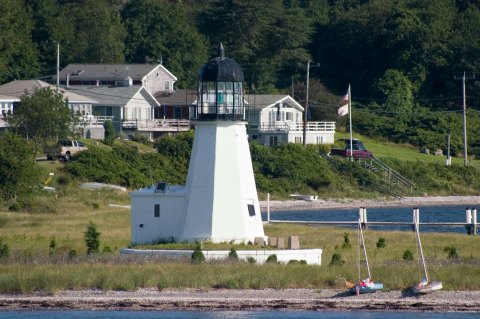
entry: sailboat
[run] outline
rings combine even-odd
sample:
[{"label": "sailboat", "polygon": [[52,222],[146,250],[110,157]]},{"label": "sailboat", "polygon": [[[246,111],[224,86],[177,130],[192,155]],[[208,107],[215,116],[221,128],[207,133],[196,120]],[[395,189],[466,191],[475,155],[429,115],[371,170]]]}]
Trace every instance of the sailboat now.
[{"label": "sailboat", "polygon": [[[358,225],[359,232],[359,236],[361,239],[361,246],[362,244],[368,275],[366,279],[362,280],[357,284],[347,281],[345,281],[347,287],[351,293],[360,294],[377,292],[379,290],[383,290],[383,283],[376,283],[372,281],[372,280],[365,244],[362,227],[360,219]],[[360,279],[360,251],[358,254],[358,273]]]},{"label": "sailboat", "polygon": [[419,231],[419,221],[418,214],[419,212],[417,208],[413,210],[415,225],[415,232],[421,260],[423,266],[424,276],[422,280],[412,288],[413,292],[416,294],[426,294],[434,291],[441,290],[443,287],[441,282],[437,281],[429,281],[428,273],[421,243]]}]

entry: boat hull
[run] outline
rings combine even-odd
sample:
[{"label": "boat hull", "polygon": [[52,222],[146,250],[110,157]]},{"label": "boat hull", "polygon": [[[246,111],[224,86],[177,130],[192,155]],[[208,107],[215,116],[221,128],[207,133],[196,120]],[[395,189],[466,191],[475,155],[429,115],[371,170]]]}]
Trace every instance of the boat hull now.
[{"label": "boat hull", "polygon": [[372,293],[376,292],[377,291],[383,290],[383,284],[381,283],[375,283],[371,286],[363,286],[357,285],[354,287],[350,289],[350,292],[354,294],[357,294],[357,290],[359,294]]},{"label": "boat hull", "polygon": [[416,286],[412,287],[413,292],[416,294],[427,294],[436,291],[441,290],[443,287],[441,282],[435,281],[431,281],[424,285],[417,284]]}]

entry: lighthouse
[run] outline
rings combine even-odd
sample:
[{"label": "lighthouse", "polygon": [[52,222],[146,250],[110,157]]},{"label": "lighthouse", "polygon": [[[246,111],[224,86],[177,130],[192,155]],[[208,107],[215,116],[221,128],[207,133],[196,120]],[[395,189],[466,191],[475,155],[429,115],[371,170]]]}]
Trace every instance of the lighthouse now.
[{"label": "lighthouse", "polygon": [[223,46],[220,44],[217,57],[211,59],[200,68],[198,75],[197,102],[194,112],[195,135],[186,186],[187,192],[186,212],[182,238],[189,241],[204,237],[214,242],[233,241],[245,242],[254,241],[255,237],[264,237],[264,233],[247,136],[243,90],[244,73],[235,60],[225,57]]},{"label": "lighthouse", "polygon": [[198,71],[197,102],[191,115],[192,124],[195,128],[195,132],[186,185],[182,186],[171,186],[164,183],[131,193],[132,199],[132,243],[156,242],[162,239],[173,238],[177,241],[245,242],[253,242],[258,238],[266,239],[264,232],[246,130],[245,109],[243,90],[244,75],[242,69],[234,59],[225,57],[223,46],[220,44],[217,56],[207,61]]}]

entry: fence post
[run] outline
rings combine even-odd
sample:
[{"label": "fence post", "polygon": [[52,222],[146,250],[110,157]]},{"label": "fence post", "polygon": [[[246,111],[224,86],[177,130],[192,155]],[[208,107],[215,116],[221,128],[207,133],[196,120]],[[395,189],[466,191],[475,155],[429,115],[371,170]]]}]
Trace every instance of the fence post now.
[{"label": "fence post", "polygon": [[368,228],[367,223],[368,223],[367,214],[367,209],[364,207],[362,208],[363,212],[363,228],[366,229]]},{"label": "fence post", "polygon": [[476,235],[477,233],[477,212],[476,208],[472,208],[472,217],[473,231],[473,235]]},{"label": "fence post", "polygon": [[270,195],[271,194],[267,193],[267,221],[270,225]]},{"label": "fence post", "polygon": [[466,218],[466,222],[465,226],[468,235],[472,235],[472,212],[470,208],[468,207],[467,207],[465,212]]},{"label": "fence post", "polygon": [[412,227],[414,231],[417,229],[419,229],[419,210],[418,208],[414,208],[412,214],[413,212],[413,225]]}]

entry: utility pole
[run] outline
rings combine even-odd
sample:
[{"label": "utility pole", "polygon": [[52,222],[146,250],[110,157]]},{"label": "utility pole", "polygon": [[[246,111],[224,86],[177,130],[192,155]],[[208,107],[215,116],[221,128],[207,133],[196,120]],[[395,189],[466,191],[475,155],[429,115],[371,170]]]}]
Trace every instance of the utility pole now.
[{"label": "utility pole", "polygon": [[462,77],[454,77],[454,79],[461,79],[462,81],[462,89],[463,109],[463,123],[464,153],[464,165],[468,165],[467,141],[467,133],[466,112],[466,95],[465,82],[466,80],[475,79],[475,76],[469,77],[467,78],[464,72]]},{"label": "utility pole", "polygon": [[307,122],[308,113],[309,93],[309,75],[310,65],[311,61],[309,59],[307,63],[306,83],[306,97],[304,113],[303,133],[303,145],[306,146],[306,136]]},{"label": "utility pole", "polygon": [[[311,60],[308,60],[307,64],[306,83],[306,94],[305,105],[304,114],[303,133],[303,144],[305,147],[306,143],[306,139],[307,123],[308,116],[309,98],[309,76],[311,64]],[[317,62],[317,64],[312,67],[318,67],[320,66]]]},{"label": "utility pole", "polygon": [[57,57],[56,74],[56,87],[58,93],[60,81],[59,77],[60,71],[60,43],[59,41],[55,41],[55,42],[57,46]]}]

